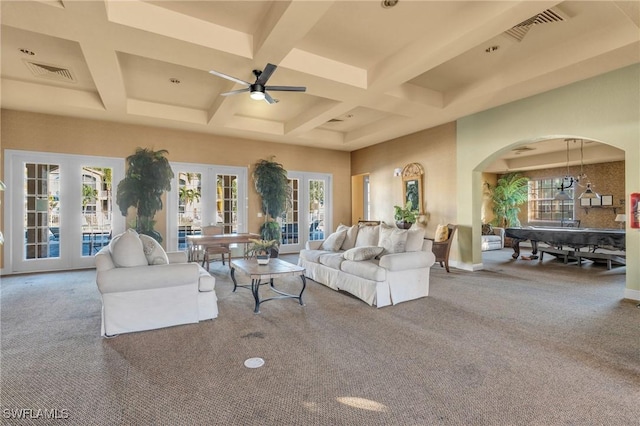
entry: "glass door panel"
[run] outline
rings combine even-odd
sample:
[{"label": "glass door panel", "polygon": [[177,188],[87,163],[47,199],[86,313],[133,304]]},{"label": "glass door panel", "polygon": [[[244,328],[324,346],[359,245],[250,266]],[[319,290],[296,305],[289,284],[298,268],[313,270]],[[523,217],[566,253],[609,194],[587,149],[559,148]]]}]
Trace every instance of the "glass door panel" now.
[{"label": "glass door panel", "polygon": [[60,234],[60,216],[59,212],[60,198],[60,166],[56,164],[26,163],[24,167],[24,246],[23,260],[54,258],[59,258],[61,241]]},{"label": "glass door panel", "polygon": [[177,234],[178,242],[178,250],[186,250],[187,247],[186,236],[191,235],[199,235],[201,232],[202,221],[201,220],[202,209],[201,205],[202,201],[202,173],[182,171],[178,173],[178,220]]},{"label": "glass door panel", "polygon": [[[310,203],[309,216],[309,221],[310,225],[309,230],[309,240],[323,240],[325,237],[325,181],[316,179],[308,179],[308,191]],[[327,231],[331,234],[331,229]]]},{"label": "glass door panel", "polygon": [[300,179],[288,179],[291,190],[292,198],[291,208],[286,211],[283,215],[282,222],[282,238],[281,243],[284,245],[297,245],[300,241],[299,233],[300,223]]},{"label": "glass door panel", "polygon": [[238,233],[238,176],[227,174],[217,174],[216,179],[216,216],[217,224],[223,226],[224,233]]},{"label": "glass door panel", "polygon": [[85,257],[94,255],[103,247],[109,244],[113,234],[112,227],[113,202],[112,184],[113,168],[90,166],[82,166],[81,205],[81,228],[82,234],[81,255]]}]

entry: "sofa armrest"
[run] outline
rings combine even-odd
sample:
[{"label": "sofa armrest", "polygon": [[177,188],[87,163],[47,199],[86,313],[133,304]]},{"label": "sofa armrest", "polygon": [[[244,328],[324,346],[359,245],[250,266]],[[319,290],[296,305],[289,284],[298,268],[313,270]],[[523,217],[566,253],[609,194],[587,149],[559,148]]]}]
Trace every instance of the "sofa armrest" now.
[{"label": "sofa armrest", "polygon": [[158,265],[148,266],[141,266],[125,268],[116,268],[105,271],[98,271],[96,278],[98,288],[101,293],[110,293],[153,289],[158,288],[175,287],[185,285],[198,285],[199,275],[199,265],[194,263],[185,263],[181,264]]},{"label": "sofa armrest", "polygon": [[166,253],[169,261],[169,264],[174,264],[187,263],[188,261],[187,253],[184,251],[178,251],[174,252],[168,252]]},{"label": "sofa armrest", "polygon": [[424,268],[432,266],[435,262],[435,257],[432,252],[418,251],[416,252],[409,252],[388,254],[381,257],[379,262],[379,266],[391,271],[409,270],[412,269]]},{"label": "sofa armrest", "polygon": [[310,240],[306,242],[305,247],[308,250],[319,250],[321,247],[324,241],[325,240]]},{"label": "sofa armrest", "polygon": [[500,236],[501,238],[502,245],[504,248],[505,230],[506,229],[499,227],[494,227],[493,230],[495,235]]}]

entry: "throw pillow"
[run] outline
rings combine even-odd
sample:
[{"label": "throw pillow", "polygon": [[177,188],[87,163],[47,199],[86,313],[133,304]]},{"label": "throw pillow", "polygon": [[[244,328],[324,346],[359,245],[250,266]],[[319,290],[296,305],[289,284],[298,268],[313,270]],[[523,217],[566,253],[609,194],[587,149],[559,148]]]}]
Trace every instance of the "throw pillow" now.
[{"label": "throw pillow", "polygon": [[407,231],[407,238],[405,250],[407,252],[413,252],[422,250],[422,246],[424,242],[425,232],[425,228],[414,228]]},{"label": "throw pillow", "polygon": [[380,226],[378,246],[383,247],[384,249],[382,254],[402,253],[406,251],[406,246],[408,231],[403,229],[399,229],[392,227]]},{"label": "throw pillow", "polygon": [[350,227],[346,225],[340,224],[337,229],[337,231],[346,230],[346,236],[344,241],[341,247],[342,250],[347,250],[355,247],[358,230],[358,225],[350,226]]},{"label": "throw pillow", "polygon": [[448,240],[448,233],[449,231],[447,225],[438,225],[436,231],[434,241],[437,242],[443,242]]},{"label": "throw pillow", "polygon": [[140,234],[139,237],[143,244],[143,250],[146,258],[149,265],[161,265],[169,263],[168,257],[165,251],[160,244],[160,243],[153,238],[147,235]]},{"label": "throw pillow", "polygon": [[482,235],[494,235],[494,233],[493,228],[491,224],[483,224],[482,227]]},{"label": "throw pillow", "polygon": [[380,225],[372,226],[368,226],[364,225],[359,227],[356,239],[355,247],[372,246],[377,246],[379,238],[379,233]]},{"label": "throw pillow", "polygon": [[112,239],[109,246],[113,262],[116,267],[127,267],[144,266],[149,265],[143,249],[143,245],[136,231],[132,229],[128,229],[128,230]]},{"label": "throw pillow", "polygon": [[329,236],[323,243],[321,247],[322,250],[335,251],[339,251],[345,239],[347,234],[346,229],[341,231],[337,231]]},{"label": "throw pillow", "polygon": [[358,261],[369,260],[374,258],[383,252],[384,248],[377,246],[364,246],[360,247],[355,247],[348,250],[343,253],[343,257],[347,260]]}]

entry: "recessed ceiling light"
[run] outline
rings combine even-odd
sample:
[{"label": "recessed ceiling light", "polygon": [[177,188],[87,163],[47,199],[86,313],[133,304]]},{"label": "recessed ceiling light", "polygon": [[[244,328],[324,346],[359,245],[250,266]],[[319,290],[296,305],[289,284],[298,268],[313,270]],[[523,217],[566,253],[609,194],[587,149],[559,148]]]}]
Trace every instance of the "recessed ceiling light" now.
[{"label": "recessed ceiling light", "polygon": [[32,51],[27,49],[21,48],[18,50],[24,54],[31,56],[33,56],[36,54]]},{"label": "recessed ceiling light", "polygon": [[391,8],[397,5],[397,4],[399,0],[382,0],[381,5],[384,8]]},{"label": "recessed ceiling light", "polygon": [[175,78],[170,78],[169,81],[174,84],[179,84],[182,82],[179,79]]},{"label": "recessed ceiling light", "polygon": [[499,47],[498,45],[494,45],[487,48],[485,50],[486,53],[491,53],[496,51],[500,48]]}]

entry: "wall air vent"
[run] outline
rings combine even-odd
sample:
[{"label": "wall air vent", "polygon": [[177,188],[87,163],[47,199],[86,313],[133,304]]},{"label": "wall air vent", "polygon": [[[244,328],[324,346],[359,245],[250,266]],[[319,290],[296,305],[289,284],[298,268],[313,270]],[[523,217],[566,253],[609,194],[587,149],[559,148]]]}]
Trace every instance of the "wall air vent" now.
[{"label": "wall air vent", "polygon": [[561,12],[556,8],[548,9],[522,22],[505,32],[508,35],[520,42],[526,35],[531,28],[535,25],[558,22],[563,22],[567,20],[567,16]]},{"label": "wall air vent", "polygon": [[29,61],[25,61],[26,66],[36,77],[40,77],[63,82],[73,83],[77,82],[72,73],[69,69],[47,64]]},{"label": "wall air vent", "polygon": [[524,147],[519,147],[512,150],[516,155],[518,155],[524,152],[532,151],[536,149],[537,148],[533,148],[526,146],[522,146]]}]

